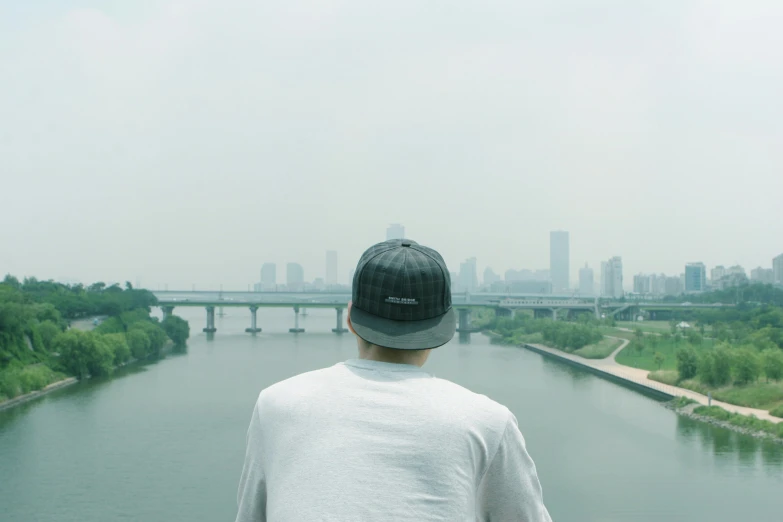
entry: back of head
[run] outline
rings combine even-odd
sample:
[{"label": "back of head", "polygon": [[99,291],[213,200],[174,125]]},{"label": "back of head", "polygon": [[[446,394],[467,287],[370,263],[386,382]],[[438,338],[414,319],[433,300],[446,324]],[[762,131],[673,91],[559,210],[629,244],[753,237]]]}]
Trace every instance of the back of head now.
[{"label": "back of head", "polygon": [[405,352],[428,350],[444,345],[453,338],[456,328],[456,317],[452,307],[450,276],[443,258],[437,251],[407,239],[395,239],[379,243],[366,250],[359,260],[354,276],[349,321],[351,328],[367,347],[377,347],[385,359],[407,360]]}]

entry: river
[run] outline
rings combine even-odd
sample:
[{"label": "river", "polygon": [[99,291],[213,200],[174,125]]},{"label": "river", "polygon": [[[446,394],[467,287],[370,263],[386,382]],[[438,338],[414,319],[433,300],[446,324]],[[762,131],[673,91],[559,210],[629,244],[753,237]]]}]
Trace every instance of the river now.
[{"label": "river", "polygon": [[[236,488],[243,459],[245,433],[254,401],[261,388],[298,373],[329,365],[356,355],[353,336],[332,334],[334,311],[313,310],[301,320],[308,333],[295,335],[286,332],[293,324],[293,311],[261,308],[257,316],[264,333],[254,336],[243,332],[249,324],[249,311],[227,308],[228,315],[217,319],[218,332],[211,341],[202,333],[204,310],[179,308],[175,312],[190,320],[192,335],[186,354],[172,354],[160,362],[126,370],[113,378],[80,383],[0,414],[0,518],[3,522],[58,521],[102,522],[120,520],[150,522],[234,520]],[[516,415],[540,474],[547,505],[555,521],[603,522],[680,521],[738,522],[781,522],[783,516],[783,447],[677,416],[651,398],[520,348],[491,345],[486,337],[474,333],[469,343],[455,341],[435,351],[425,368],[507,405]]]}]

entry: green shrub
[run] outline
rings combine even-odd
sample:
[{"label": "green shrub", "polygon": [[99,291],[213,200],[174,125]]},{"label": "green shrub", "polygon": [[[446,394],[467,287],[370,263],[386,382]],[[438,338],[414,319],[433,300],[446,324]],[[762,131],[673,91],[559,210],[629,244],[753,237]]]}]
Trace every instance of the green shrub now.
[{"label": "green shrub", "polygon": [[783,403],[775,408],[771,409],[769,413],[771,415],[776,417],[783,418]]},{"label": "green shrub", "polygon": [[648,378],[655,381],[670,385],[677,385],[679,381],[679,375],[677,371],[673,370],[658,370],[649,373]]}]

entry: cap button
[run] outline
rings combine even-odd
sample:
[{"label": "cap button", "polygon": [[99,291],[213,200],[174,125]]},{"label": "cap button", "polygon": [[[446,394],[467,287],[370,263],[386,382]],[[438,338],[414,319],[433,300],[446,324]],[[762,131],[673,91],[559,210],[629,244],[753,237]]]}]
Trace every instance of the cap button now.
[{"label": "cap button", "polygon": [[407,240],[404,240],[401,242],[401,246],[404,247],[409,247],[411,246],[411,242]]}]

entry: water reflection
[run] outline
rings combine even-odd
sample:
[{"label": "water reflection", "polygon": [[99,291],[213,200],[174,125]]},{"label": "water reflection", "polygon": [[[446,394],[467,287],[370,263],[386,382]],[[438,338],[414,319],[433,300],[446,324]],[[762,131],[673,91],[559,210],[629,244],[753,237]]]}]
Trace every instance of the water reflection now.
[{"label": "water reflection", "polygon": [[767,439],[760,439],[706,423],[678,415],[676,427],[678,438],[687,441],[699,442],[703,449],[723,458],[732,458],[736,457],[743,466],[756,467],[760,455],[765,468],[774,469],[777,473],[783,470],[783,444]]}]

